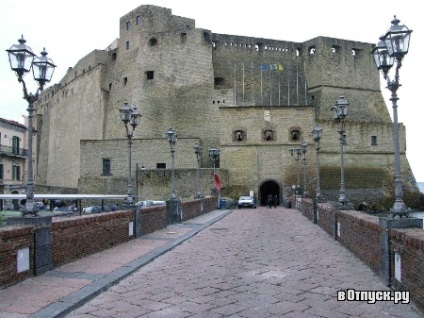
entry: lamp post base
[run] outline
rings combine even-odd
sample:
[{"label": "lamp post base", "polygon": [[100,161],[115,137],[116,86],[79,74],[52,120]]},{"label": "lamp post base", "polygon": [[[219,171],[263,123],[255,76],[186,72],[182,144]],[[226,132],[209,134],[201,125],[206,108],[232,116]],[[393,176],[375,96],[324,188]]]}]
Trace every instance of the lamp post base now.
[{"label": "lamp post base", "polygon": [[27,215],[31,215],[35,217],[39,216],[38,215],[38,209],[35,205],[33,200],[27,200],[25,203],[24,207],[21,209],[21,213],[22,217],[25,217]]},{"label": "lamp post base", "polygon": [[390,217],[395,218],[407,218],[408,216],[408,209],[404,202],[401,200],[396,200],[393,206],[390,210]]}]

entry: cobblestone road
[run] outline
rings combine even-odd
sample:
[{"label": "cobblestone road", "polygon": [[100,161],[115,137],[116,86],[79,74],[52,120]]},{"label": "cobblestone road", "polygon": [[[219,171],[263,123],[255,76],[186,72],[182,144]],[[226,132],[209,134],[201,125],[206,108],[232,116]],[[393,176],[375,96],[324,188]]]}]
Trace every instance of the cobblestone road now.
[{"label": "cobblestone road", "polygon": [[167,253],[161,256],[68,315],[69,318],[118,317],[173,317],[242,317],[246,318],[289,317],[303,318],[314,317],[424,317],[405,304],[395,304],[391,301],[378,301],[374,304],[369,304],[365,301],[337,301],[337,291],[351,289],[367,291],[389,290],[373,272],[337,242],[295,210],[282,208],[270,209],[262,208],[237,210]]}]

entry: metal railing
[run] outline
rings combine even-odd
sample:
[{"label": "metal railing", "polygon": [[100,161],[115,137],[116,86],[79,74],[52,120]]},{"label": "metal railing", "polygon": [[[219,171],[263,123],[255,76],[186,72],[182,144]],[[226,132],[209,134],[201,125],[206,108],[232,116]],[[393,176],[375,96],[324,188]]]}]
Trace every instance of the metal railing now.
[{"label": "metal railing", "polygon": [[18,156],[25,157],[28,155],[28,151],[27,149],[14,147],[12,146],[0,145],[0,154],[5,154],[11,156]]}]

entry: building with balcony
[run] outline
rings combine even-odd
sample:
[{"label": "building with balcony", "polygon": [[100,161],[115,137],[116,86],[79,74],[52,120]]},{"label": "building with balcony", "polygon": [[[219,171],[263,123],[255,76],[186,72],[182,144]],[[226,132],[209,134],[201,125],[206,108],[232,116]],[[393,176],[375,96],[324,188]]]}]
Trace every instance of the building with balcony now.
[{"label": "building with balcony", "polygon": [[[27,151],[27,127],[24,125],[15,121],[2,118],[0,118],[0,193],[5,194],[12,194],[25,193],[25,186]],[[0,200],[0,209],[19,209],[17,200]]]}]

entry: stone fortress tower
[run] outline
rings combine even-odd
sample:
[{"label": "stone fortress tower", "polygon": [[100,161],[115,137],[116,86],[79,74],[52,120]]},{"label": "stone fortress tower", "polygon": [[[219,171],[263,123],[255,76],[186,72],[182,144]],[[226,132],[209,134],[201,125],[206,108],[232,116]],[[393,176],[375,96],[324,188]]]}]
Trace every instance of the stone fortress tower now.
[{"label": "stone fortress tower", "polygon": [[[171,157],[165,131],[172,126],[177,132],[176,162],[177,194],[183,199],[192,197],[196,193],[195,178],[197,162],[193,149],[194,142],[203,146],[201,164],[203,190],[208,195],[212,182],[208,147],[219,147],[220,153],[218,173],[223,183],[223,195],[235,196],[252,192],[262,202],[268,192],[278,193],[280,199],[290,194],[296,181],[296,163],[287,150],[305,140],[309,144],[305,168],[308,178],[308,191],[313,194],[315,183],[315,149],[310,133],[317,123],[323,128],[320,154],[322,192],[329,199],[336,200],[340,182],[340,160],[337,124],[333,122],[331,108],[342,94],[350,103],[350,113],[346,121],[345,170],[347,196],[355,202],[382,200],[390,194],[394,175],[393,125],[381,93],[379,76],[370,54],[373,44],[321,37],[300,43],[213,33],[209,30],[196,28],[194,20],[173,15],[170,9],[143,4],[120,19],[120,37],[104,50],[95,50],[80,60],[59,83],[44,90],[37,105],[37,157],[36,182],[38,190],[86,193],[126,193],[127,161],[127,144],[124,127],[119,117],[119,109],[125,101],[137,107],[143,116],[133,139],[133,171],[142,166],[135,174],[138,198],[169,198]],[[417,187],[405,153],[405,128],[400,124],[401,142],[401,160],[404,185],[413,190]]]}]

